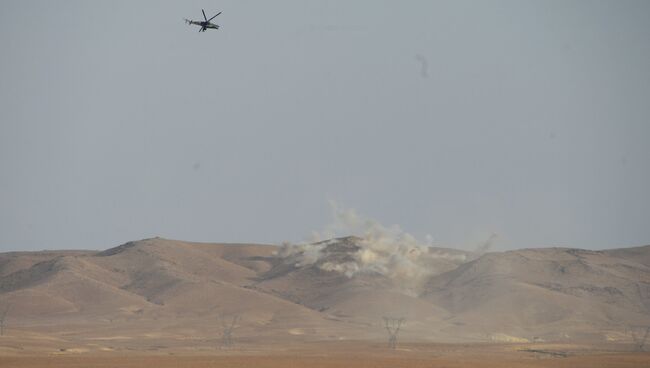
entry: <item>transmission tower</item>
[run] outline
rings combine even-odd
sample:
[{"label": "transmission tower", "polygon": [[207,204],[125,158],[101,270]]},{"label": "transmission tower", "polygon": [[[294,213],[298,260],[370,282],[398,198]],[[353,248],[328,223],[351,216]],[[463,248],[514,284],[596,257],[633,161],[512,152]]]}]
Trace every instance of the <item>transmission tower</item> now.
[{"label": "transmission tower", "polygon": [[386,329],[388,333],[388,349],[396,349],[397,345],[397,340],[399,331],[401,327],[405,320],[404,318],[399,318],[383,317]]},{"label": "transmission tower", "polygon": [[628,328],[628,332],[632,338],[634,342],[634,346],[636,351],[645,351],[645,345],[647,340],[650,335],[650,326],[631,326]]},{"label": "transmission tower", "polygon": [[0,312],[0,336],[3,336],[5,331],[5,325],[6,317],[8,313],[9,309],[9,305],[6,305]]},{"label": "transmission tower", "polygon": [[217,317],[220,321],[222,329],[222,347],[230,347],[234,344],[232,336],[232,331],[236,328],[238,323],[240,319],[240,315],[234,315],[229,318],[224,316]]}]

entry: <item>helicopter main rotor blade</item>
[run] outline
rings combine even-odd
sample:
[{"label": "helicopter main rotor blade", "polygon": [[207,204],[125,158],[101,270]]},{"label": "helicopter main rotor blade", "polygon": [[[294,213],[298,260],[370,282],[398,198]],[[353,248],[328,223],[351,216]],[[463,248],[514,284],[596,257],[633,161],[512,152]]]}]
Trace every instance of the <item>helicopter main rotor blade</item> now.
[{"label": "helicopter main rotor blade", "polygon": [[208,21],[205,13],[203,9],[202,8],[202,12],[205,20]]},{"label": "helicopter main rotor blade", "polygon": [[222,13],[223,12],[220,12],[218,13],[214,16],[208,20],[208,22],[212,20]]}]

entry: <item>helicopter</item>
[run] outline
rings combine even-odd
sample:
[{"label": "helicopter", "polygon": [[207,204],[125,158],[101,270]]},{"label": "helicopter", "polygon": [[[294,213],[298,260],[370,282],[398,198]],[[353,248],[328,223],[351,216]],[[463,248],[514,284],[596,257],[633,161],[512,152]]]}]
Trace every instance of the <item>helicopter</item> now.
[{"label": "helicopter", "polygon": [[186,19],[185,20],[187,24],[194,25],[198,25],[202,27],[199,30],[199,32],[204,32],[208,29],[219,29],[219,25],[209,22],[222,13],[223,12],[220,12],[213,16],[212,18],[208,19],[206,15],[204,10],[202,8],[202,12],[205,20],[203,21],[197,21]]}]

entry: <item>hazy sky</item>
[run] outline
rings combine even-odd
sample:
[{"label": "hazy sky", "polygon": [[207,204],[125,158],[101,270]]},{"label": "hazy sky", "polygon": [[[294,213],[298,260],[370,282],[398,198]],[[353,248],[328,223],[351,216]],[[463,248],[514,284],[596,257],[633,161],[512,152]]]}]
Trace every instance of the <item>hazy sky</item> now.
[{"label": "hazy sky", "polygon": [[[419,238],[431,233],[437,245],[472,247],[495,232],[499,248],[570,246],[596,249],[650,244],[650,1],[641,1],[224,1],[0,1],[0,251],[66,248],[104,249],[131,240],[155,236],[198,241],[266,242],[299,241],[330,222],[328,200],[335,200],[387,225],[396,224]],[[200,19],[202,7],[209,14],[224,11],[216,20],[223,28],[201,33],[182,18]]]}]

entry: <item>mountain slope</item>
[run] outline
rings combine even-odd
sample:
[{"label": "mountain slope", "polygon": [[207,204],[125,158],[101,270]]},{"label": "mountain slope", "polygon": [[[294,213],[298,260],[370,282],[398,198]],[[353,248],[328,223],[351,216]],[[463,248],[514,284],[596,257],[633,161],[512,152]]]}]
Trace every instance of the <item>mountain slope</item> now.
[{"label": "mountain slope", "polygon": [[426,340],[485,340],[503,336],[521,339],[603,339],[615,332],[621,337],[626,328],[650,324],[650,247],[596,251],[562,248],[527,249],[478,255],[446,248],[427,247],[411,242],[400,244],[370,244],[365,238],[345,237],[312,244],[279,247],[270,245],[194,243],[157,238],[131,242],[101,252],[77,251],[20,252],[0,254],[0,306],[11,305],[11,317],[17,326],[47,326],[49,333],[57,334],[51,327],[63,323],[70,329],[64,335],[98,339],[105,330],[120,336],[166,336],[173,339],[219,335],[218,318],[241,315],[240,334],[249,338],[342,339],[383,338],[382,317],[404,317],[407,321],[403,331],[404,338]]},{"label": "mountain slope", "polygon": [[132,325],[157,320],[162,325],[195,325],[199,331],[207,318],[215,324],[218,316],[239,314],[248,325],[294,324],[316,326],[327,326],[333,324],[317,312],[295,303],[249,288],[256,274],[270,268],[260,257],[270,256],[276,248],[272,246],[207,244],[182,242],[156,238],[128,243],[102,252],[52,253],[42,257],[27,255],[28,261],[13,260],[4,264],[0,271],[4,275],[0,280],[1,302],[12,304],[12,318],[25,321],[46,320],[77,320],[83,323],[102,321],[127,322]]},{"label": "mountain slope", "polygon": [[549,339],[572,333],[597,335],[608,329],[619,329],[627,326],[647,323],[650,311],[647,307],[650,295],[639,291],[650,282],[650,268],[623,258],[612,257],[609,253],[574,249],[541,248],[487,254],[454,270],[431,278],[423,297],[435,304],[442,306],[465,325],[478,327],[487,331],[502,331],[530,335],[546,335]]}]

